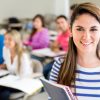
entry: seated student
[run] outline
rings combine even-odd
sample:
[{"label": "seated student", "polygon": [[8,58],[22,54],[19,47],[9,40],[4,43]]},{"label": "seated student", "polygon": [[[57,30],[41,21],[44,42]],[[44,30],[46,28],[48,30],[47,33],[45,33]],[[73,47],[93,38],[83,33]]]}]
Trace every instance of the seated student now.
[{"label": "seated student", "polygon": [[56,20],[56,24],[58,32],[60,32],[57,37],[56,41],[54,41],[51,45],[53,49],[54,46],[55,49],[58,48],[62,50],[67,51],[68,49],[69,35],[70,37],[69,23],[67,17],[63,15],[61,15],[57,17]]},{"label": "seated student", "polygon": [[[8,33],[5,35],[5,39],[4,43],[5,45],[3,49],[4,66],[3,64],[2,68],[6,68],[10,73],[18,76],[22,78],[25,77],[31,77],[32,75],[32,69],[30,60],[28,55],[24,50],[21,44],[21,38],[19,33],[15,31],[11,31],[13,32]],[[14,90],[8,88],[4,88],[0,87],[0,100],[9,100],[10,93],[13,91],[14,93]],[[5,94],[6,92],[6,96]]]},{"label": "seated student", "polygon": [[72,32],[71,36],[69,40],[69,48],[67,54],[68,55],[63,58],[60,58],[54,62],[53,68],[52,68],[50,76],[50,81],[55,82],[59,84],[65,85],[70,87],[74,95],[76,96],[77,100],[100,100],[100,8],[95,5],[91,3],[82,3],[77,6],[74,11],[71,18],[71,32]]},{"label": "seated student", "polygon": [[17,17],[12,17],[8,18],[8,28],[9,32],[11,30],[21,31],[22,27],[22,25],[20,21]]},{"label": "seated student", "polygon": [[36,15],[33,19],[33,29],[31,34],[27,42],[26,40],[24,43],[24,45],[29,46],[34,50],[34,49],[38,49],[45,48],[49,46],[49,36],[48,29],[46,29],[44,23],[45,25],[44,21],[44,17],[41,15]]},{"label": "seated student", "polygon": [[[64,15],[61,15],[57,17],[56,20],[56,24],[57,28],[60,32],[58,36],[56,41],[52,42],[51,46],[54,51],[56,52],[60,50],[60,49],[66,51],[68,50],[68,45],[70,33],[69,29],[69,25],[68,20]],[[43,67],[43,74],[46,79],[48,79],[49,75],[50,72],[54,61],[51,62]]]}]

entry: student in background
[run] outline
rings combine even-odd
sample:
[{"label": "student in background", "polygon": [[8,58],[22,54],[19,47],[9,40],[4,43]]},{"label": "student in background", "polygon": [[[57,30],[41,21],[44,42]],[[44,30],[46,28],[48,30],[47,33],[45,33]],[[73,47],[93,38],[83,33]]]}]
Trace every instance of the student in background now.
[{"label": "student in background", "polygon": [[[32,69],[30,60],[28,55],[24,50],[21,44],[21,38],[19,33],[15,31],[11,31],[13,32],[8,33],[5,35],[5,39],[4,43],[5,45],[3,49],[3,54],[4,62],[4,66],[3,64],[1,68],[3,68],[1,69],[5,68],[12,74],[16,75],[22,78],[25,77],[31,77],[32,75]],[[13,91],[14,93],[14,90],[12,89],[0,87],[0,100],[9,100],[10,93]]]},{"label": "student in background", "polygon": [[36,15],[33,19],[33,29],[28,41],[26,41],[23,43],[27,46],[30,46],[33,50],[36,49],[40,49],[45,48],[49,46],[49,36],[48,29],[45,28],[44,17],[41,15]]},{"label": "student in background", "polygon": [[66,85],[70,87],[71,87],[73,93],[77,98],[79,100],[90,100],[88,99],[95,100],[99,100],[100,98],[100,58],[100,18],[100,8],[96,7],[94,4],[90,3],[81,3],[83,4],[79,4],[75,9],[71,18],[71,32],[72,32],[71,36],[69,40],[69,48],[66,56],[62,58],[58,58],[55,62],[51,71],[50,77],[50,81],[55,82],[59,84]]},{"label": "student in background", "polygon": [[[69,25],[67,17],[63,15],[61,15],[56,18],[56,22],[57,30],[59,30],[60,33],[59,34],[57,37],[57,38],[53,43],[52,41],[51,47],[53,51],[58,52],[60,50],[62,50],[67,51],[68,49],[69,35],[70,37]],[[53,63],[54,63],[54,59],[53,61],[43,67],[43,74],[46,79],[48,79],[50,71],[51,71]]]},{"label": "student in background", "polygon": [[56,20],[56,24],[58,32],[60,32],[57,37],[56,41],[54,41],[51,45],[52,49],[53,47],[56,48],[57,48],[61,50],[67,51],[68,49],[68,45],[70,33],[69,26],[69,22],[66,16],[62,15],[61,15],[57,17]]},{"label": "student in background", "polygon": [[8,18],[8,31],[14,30],[19,31],[21,31],[22,27],[22,25],[20,21],[17,17],[12,17]]},{"label": "student in background", "polygon": [[20,33],[16,31],[11,31],[13,32],[8,33],[5,35],[5,39],[4,43],[5,45],[3,49],[3,54],[4,62],[7,68],[12,74],[24,76],[27,77],[25,76],[30,76],[32,74],[32,70],[30,65],[31,63],[28,55],[25,51],[22,46]]}]

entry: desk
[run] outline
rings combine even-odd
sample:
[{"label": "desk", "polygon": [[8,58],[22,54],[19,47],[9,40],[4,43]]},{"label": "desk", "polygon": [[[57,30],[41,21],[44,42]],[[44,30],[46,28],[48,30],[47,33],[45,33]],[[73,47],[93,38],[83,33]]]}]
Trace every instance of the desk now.
[{"label": "desk", "polygon": [[65,55],[67,53],[64,51],[60,51],[56,53],[57,52],[53,52],[50,48],[43,48],[45,49],[33,50],[31,53],[31,54],[39,57],[46,57],[53,58],[59,56]]},{"label": "desk", "polygon": [[39,79],[27,78],[28,77],[24,78],[20,78],[19,76],[12,75],[10,74],[4,77],[0,78],[0,86],[8,87],[22,91],[27,94],[29,95],[33,95],[34,94],[43,87],[43,86],[40,80]]},{"label": "desk", "polygon": [[0,77],[6,76],[6,75],[10,74],[10,72],[6,70],[2,69],[0,69]]}]

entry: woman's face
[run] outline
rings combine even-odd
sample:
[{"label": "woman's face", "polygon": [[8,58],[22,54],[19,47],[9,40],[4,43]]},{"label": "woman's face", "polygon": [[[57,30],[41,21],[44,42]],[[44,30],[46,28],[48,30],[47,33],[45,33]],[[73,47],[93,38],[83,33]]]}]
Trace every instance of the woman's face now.
[{"label": "woman's face", "polygon": [[42,22],[40,18],[36,18],[33,22],[33,27],[37,28],[35,29],[40,29],[42,26]]},{"label": "woman's face", "polygon": [[77,48],[78,53],[88,53],[86,54],[96,52],[97,45],[100,39],[100,24],[92,15],[88,14],[83,14],[79,16],[78,16],[74,22],[72,28],[72,32],[73,40]]},{"label": "woman's face", "polygon": [[15,47],[15,42],[10,34],[6,34],[5,36],[5,40],[4,43],[7,48],[12,49]]}]

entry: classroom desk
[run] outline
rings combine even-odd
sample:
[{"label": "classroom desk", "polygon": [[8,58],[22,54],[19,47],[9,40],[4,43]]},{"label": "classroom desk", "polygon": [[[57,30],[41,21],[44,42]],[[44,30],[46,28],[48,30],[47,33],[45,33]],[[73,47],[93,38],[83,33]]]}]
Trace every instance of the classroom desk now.
[{"label": "classroom desk", "polygon": [[54,52],[49,48],[43,48],[45,49],[33,50],[31,53],[31,55],[34,55],[40,57],[46,57],[53,58],[59,56],[65,55],[67,53],[64,51]]},{"label": "classroom desk", "polygon": [[[0,74],[2,77],[0,77],[0,86],[8,87],[11,88],[16,89],[22,91],[22,94],[24,91],[25,94],[30,95],[35,95],[33,94],[37,93],[37,91],[41,89],[43,86],[40,80],[38,79],[40,78],[35,78],[37,79],[33,78],[24,77],[22,78],[18,76],[14,75],[13,75],[9,73],[6,73],[9,71],[4,70],[0,70],[1,73]],[[3,75],[5,76],[2,76]]]},{"label": "classroom desk", "polygon": [[10,75],[10,72],[6,70],[2,69],[0,69],[0,78],[1,78],[8,75],[9,73]]}]

